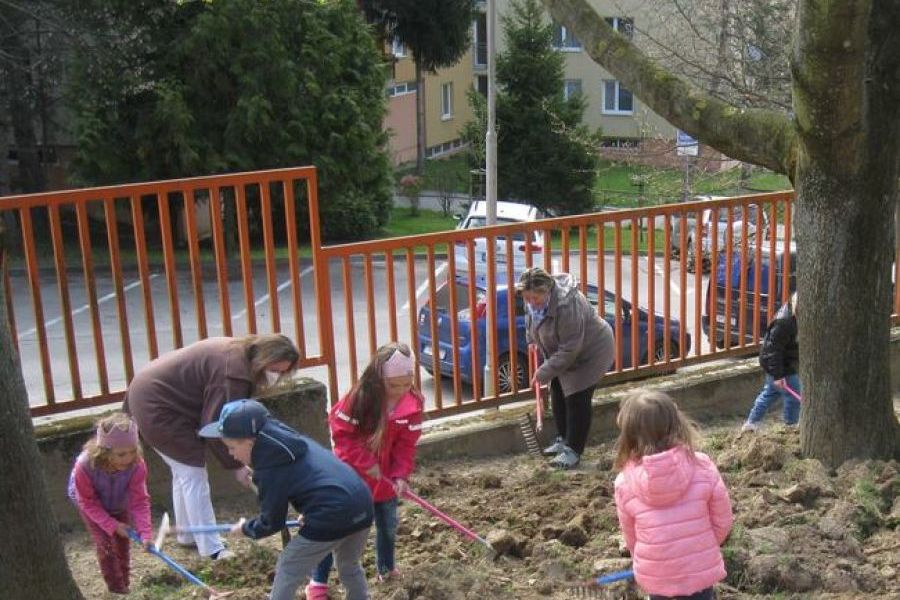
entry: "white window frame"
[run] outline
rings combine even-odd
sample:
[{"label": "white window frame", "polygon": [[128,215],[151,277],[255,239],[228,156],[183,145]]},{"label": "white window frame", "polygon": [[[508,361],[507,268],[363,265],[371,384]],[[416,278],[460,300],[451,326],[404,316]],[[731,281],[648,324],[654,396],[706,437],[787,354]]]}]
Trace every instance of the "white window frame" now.
[{"label": "white window frame", "polygon": [[388,85],[387,92],[388,97],[395,97],[414,93],[417,91],[415,82],[411,81],[404,82],[400,82],[393,85]]},{"label": "white window frame", "polygon": [[473,61],[474,68],[487,68],[488,64],[487,54],[485,53],[486,58],[484,62],[479,62],[478,56],[479,56],[478,48],[479,42],[479,17],[477,16],[473,19],[472,28],[472,39]]},{"label": "white window frame", "polygon": [[[621,90],[624,88],[618,80],[606,79],[601,81],[601,113],[607,115],[634,115],[634,96],[633,92],[631,93],[632,103],[632,108],[629,110],[623,110],[619,108]],[[607,109],[607,83],[614,82],[615,88],[614,109]]]},{"label": "white window frame", "polygon": [[404,44],[397,39],[393,37],[391,47],[391,52],[394,57],[399,58],[405,58],[407,55],[407,51]]},{"label": "white window frame", "polygon": [[441,121],[447,121],[453,119],[453,81],[441,84]]},{"label": "white window frame", "polygon": [[[607,23],[615,30],[630,40],[633,40],[634,30],[634,20],[629,17],[606,17]],[[625,27],[630,24],[630,29]]]},{"label": "white window frame", "polygon": [[570,91],[570,84],[572,88],[573,87],[577,86],[579,94],[583,96],[584,93],[583,88],[583,82],[581,78],[577,79],[565,79],[563,93],[564,91],[564,98],[567,102],[573,95]]},{"label": "white window frame", "polygon": [[559,45],[555,45],[555,37],[554,40],[554,48],[563,52],[582,52],[582,44],[571,33],[565,25],[558,25],[560,32],[560,41]]}]

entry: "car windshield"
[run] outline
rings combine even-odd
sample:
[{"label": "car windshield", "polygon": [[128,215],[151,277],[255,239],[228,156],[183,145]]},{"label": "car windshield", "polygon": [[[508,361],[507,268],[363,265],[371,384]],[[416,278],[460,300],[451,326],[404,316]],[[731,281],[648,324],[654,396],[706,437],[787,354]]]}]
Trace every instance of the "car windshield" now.
[{"label": "car windshield", "polygon": [[[486,226],[486,217],[474,216],[469,218],[466,225],[466,229]],[[497,219],[497,225],[516,224],[520,224],[524,221],[520,221],[508,219]],[[514,232],[512,238],[515,241],[524,241],[526,238],[524,232]],[[496,239],[500,240],[505,239],[505,236],[498,236]]]},{"label": "car windshield", "polygon": [[[733,222],[738,222],[744,220],[744,207],[736,206],[733,209]],[[719,223],[728,223],[729,220],[728,209],[724,207],[717,210]],[[749,222],[755,224],[756,222],[756,210],[754,205],[749,208]]]}]

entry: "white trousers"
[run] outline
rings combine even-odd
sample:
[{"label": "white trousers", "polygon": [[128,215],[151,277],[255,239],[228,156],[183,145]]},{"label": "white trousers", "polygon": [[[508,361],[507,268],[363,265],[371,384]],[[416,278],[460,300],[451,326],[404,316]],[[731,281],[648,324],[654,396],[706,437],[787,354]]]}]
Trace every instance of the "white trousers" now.
[{"label": "white trousers", "polygon": [[[172,476],[172,495],[176,526],[180,527],[215,524],[216,520],[212,503],[207,471],[205,467],[198,467],[184,464],[156,450],[170,468]],[[188,534],[178,533],[177,540],[180,544],[196,543],[200,555],[208,557],[224,549],[224,545],[218,533],[204,534]]]}]

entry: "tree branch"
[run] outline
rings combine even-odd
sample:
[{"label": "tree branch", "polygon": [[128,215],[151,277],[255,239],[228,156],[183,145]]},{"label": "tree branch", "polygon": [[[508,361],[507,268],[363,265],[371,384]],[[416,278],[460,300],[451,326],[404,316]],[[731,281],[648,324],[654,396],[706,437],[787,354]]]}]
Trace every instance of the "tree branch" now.
[{"label": "tree branch", "polygon": [[789,119],[783,114],[769,110],[739,108],[721,101],[663,69],[624,37],[615,32],[585,0],[541,0],[553,18],[574,32],[591,58],[615,76],[651,109],[681,129],[732,158],[766,167],[777,172],[792,175],[796,157],[796,133]]}]

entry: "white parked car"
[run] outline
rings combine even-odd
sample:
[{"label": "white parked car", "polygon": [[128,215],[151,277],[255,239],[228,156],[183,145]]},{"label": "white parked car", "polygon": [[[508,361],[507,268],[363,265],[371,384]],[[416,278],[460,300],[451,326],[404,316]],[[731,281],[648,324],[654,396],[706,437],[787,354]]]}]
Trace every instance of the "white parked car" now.
[{"label": "white parked car", "polygon": [[[527,236],[521,231],[513,233],[513,254],[512,261],[513,277],[518,276],[526,267],[526,252],[530,250],[532,266],[543,266],[543,234],[536,231]],[[475,268],[470,270],[465,242],[457,242],[454,249],[455,263],[457,272],[472,272],[476,275],[486,275],[488,257],[486,238],[477,238],[473,244]],[[544,217],[539,209],[531,205],[502,201],[497,201],[497,225],[532,222]],[[486,211],[486,202],[476,201],[471,204],[468,214],[460,219],[457,229],[469,229],[486,226]],[[496,273],[505,275],[510,259],[507,254],[506,236],[496,236],[495,241],[495,250],[494,259]]]},{"label": "white parked car", "polygon": [[[703,272],[707,272],[709,268],[713,234],[715,235],[717,252],[724,251],[728,240],[729,220],[729,213],[727,208],[721,207],[717,209],[704,209],[701,213],[699,223],[695,223],[695,232],[698,227],[702,254],[702,264]],[[748,241],[752,242],[756,238],[757,228],[761,226],[764,239],[768,234],[768,219],[766,213],[756,204],[750,204],[746,206],[733,206],[732,211],[732,218],[730,227],[733,247],[736,249],[740,248],[746,220],[746,233]],[[689,242],[687,248],[687,270],[692,273],[695,268],[695,246],[693,242],[693,236],[689,234]]]}]

